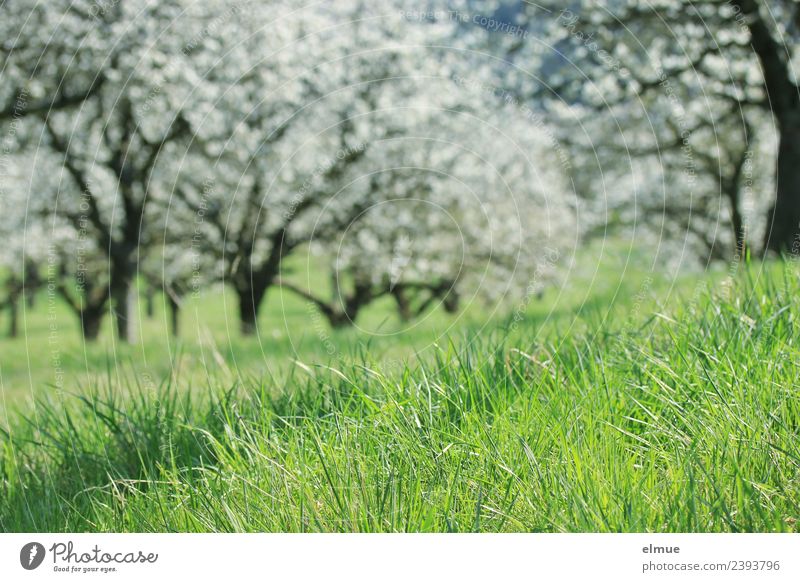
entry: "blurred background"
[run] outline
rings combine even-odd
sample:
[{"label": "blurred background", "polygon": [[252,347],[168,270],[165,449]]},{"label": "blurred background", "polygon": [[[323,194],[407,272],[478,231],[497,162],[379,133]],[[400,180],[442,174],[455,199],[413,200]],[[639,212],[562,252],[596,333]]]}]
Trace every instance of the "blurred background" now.
[{"label": "blurred background", "polygon": [[580,313],[607,320],[616,301],[628,312],[696,295],[695,281],[722,281],[744,262],[796,254],[800,220],[800,104],[794,67],[800,9],[790,0],[615,2],[405,2],[397,0],[316,2],[86,0],[41,2],[16,0],[0,7],[0,306],[0,376],[5,403],[48,387],[60,389],[125,369],[145,385],[179,373],[198,380],[214,372],[280,376],[285,361],[330,362],[360,353],[389,368],[467,333],[536,339],[541,329],[572,329]]}]

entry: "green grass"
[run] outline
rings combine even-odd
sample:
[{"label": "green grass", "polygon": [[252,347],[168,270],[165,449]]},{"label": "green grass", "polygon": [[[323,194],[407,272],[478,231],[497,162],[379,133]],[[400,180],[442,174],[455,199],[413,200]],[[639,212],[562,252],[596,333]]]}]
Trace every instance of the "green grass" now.
[{"label": "green grass", "polygon": [[[518,306],[513,303],[488,306],[465,297],[465,309],[454,318],[439,308],[410,323],[400,322],[391,300],[385,298],[368,307],[358,318],[358,328],[331,331],[323,317],[314,315],[308,303],[277,288],[270,290],[261,312],[258,337],[243,338],[239,335],[235,295],[216,287],[188,299],[182,311],[180,338],[172,338],[168,330],[168,316],[161,296],[156,298],[154,317],[146,318],[144,305],[139,304],[135,319],[141,342],[131,346],[115,341],[111,318],[106,316],[99,341],[93,344],[82,341],[75,315],[57,298],[40,291],[33,310],[22,305],[19,339],[10,340],[0,332],[0,426],[7,426],[9,410],[25,405],[30,408],[37,397],[85,390],[105,380],[111,369],[118,389],[127,383],[151,386],[178,374],[182,387],[234,382],[246,377],[269,377],[274,383],[283,384],[295,360],[308,364],[352,361],[351,355],[368,352],[371,361],[380,363],[383,369],[399,369],[429,355],[436,344],[447,344],[451,336],[484,334],[499,327]],[[525,304],[524,319],[516,334],[529,342],[553,332],[556,324],[565,329],[585,322],[576,316],[588,315],[596,320],[610,316],[615,304],[624,307],[642,290],[647,271],[647,257],[634,255],[624,244],[596,249],[596,257],[584,250],[580,266],[572,269],[563,288],[550,288],[542,299],[534,299]],[[289,267],[294,279],[324,293],[330,283],[323,268],[309,256],[292,257]],[[666,300],[669,291],[666,280],[658,280],[660,299]],[[5,313],[0,312],[0,331],[6,331]],[[646,302],[652,302],[654,293],[647,293]]]},{"label": "green grass", "polygon": [[[724,274],[708,275],[709,286],[690,277],[679,281],[651,280],[611,281],[590,297],[580,289],[568,300],[554,295],[531,307],[517,326],[501,316],[487,326],[475,313],[454,334],[437,336],[447,321],[440,313],[414,334],[364,341],[355,331],[332,336],[340,351],[334,356],[288,348],[271,357],[287,359],[282,377],[245,367],[207,366],[200,376],[187,369],[165,375],[162,383],[149,384],[112,366],[81,389],[36,393],[35,406],[10,410],[0,453],[0,529],[7,531],[570,531],[795,531],[800,512],[800,395],[796,325],[800,309],[800,284],[794,265],[751,266],[726,286],[718,284]],[[403,366],[387,366],[387,351],[399,344],[399,354],[428,348]],[[369,317],[386,318],[378,309]]]},{"label": "green grass", "polygon": [[[110,366],[116,376],[123,369],[128,380],[148,385],[179,374],[183,385],[235,380],[245,376],[269,376],[281,384],[294,360],[310,364],[348,358],[351,353],[365,349],[388,366],[397,367],[429,349],[436,342],[447,341],[449,334],[494,327],[497,314],[476,303],[454,318],[440,309],[427,313],[419,320],[408,323],[400,321],[391,299],[383,299],[370,306],[358,319],[358,328],[331,331],[326,320],[306,302],[277,288],[271,290],[262,309],[257,337],[243,337],[239,334],[236,299],[228,289],[212,288],[195,297],[188,297],[182,311],[179,338],[170,336],[163,296],[156,296],[154,316],[148,319],[141,301],[137,310],[136,325],[141,340],[135,345],[122,344],[115,340],[111,317],[104,318],[100,341],[86,344],[80,336],[77,317],[59,300],[49,298],[45,292],[39,293],[33,309],[25,308],[19,338],[12,340],[5,337],[4,313],[0,315],[0,427],[5,419],[6,411],[22,403],[31,404],[39,395],[92,386],[104,380]],[[549,303],[538,301],[529,314],[544,317],[551,311]]]}]

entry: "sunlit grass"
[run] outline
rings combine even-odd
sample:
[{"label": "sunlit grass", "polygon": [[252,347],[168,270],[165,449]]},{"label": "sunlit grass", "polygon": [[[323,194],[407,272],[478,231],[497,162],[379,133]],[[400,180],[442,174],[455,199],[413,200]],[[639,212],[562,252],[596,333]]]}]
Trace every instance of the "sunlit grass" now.
[{"label": "sunlit grass", "polygon": [[380,352],[356,341],[341,344],[346,357],[295,362],[280,383],[267,376],[208,373],[206,382],[190,391],[178,374],[157,385],[143,386],[130,375],[111,373],[79,397],[42,395],[26,422],[16,417],[3,441],[0,527],[4,530],[223,531],[794,531],[800,512],[800,396],[796,323],[800,308],[800,287],[795,267],[775,265],[763,271],[755,265],[725,284],[713,276],[710,293],[690,280],[674,291],[680,299],[663,308],[650,299],[652,288],[664,289],[665,281],[638,282],[625,290],[615,307],[575,304],[581,315],[550,319],[535,309],[513,330],[500,318],[493,327],[453,334],[408,366],[385,366]]}]

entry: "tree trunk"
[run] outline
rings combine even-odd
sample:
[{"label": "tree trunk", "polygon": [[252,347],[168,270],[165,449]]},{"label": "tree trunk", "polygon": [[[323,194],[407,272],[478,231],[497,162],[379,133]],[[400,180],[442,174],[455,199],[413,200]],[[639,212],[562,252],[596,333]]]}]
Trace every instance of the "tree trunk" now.
[{"label": "tree trunk", "polygon": [[351,315],[339,310],[322,311],[326,316],[332,329],[340,329],[353,326],[354,322],[354,317]]},{"label": "tree trunk", "polygon": [[735,237],[734,241],[735,247],[735,255],[742,259],[743,259],[746,251],[747,243],[747,234],[742,215],[738,207],[733,207],[731,211],[733,232]]},{"label": "tree trunk", "polygon": [[114,304],[114,308],[118,340],[128,343],[136,343],[135,310],[135,299],[133,286],[130,278],[121,276],[116,279],[113,283],[111,293]]},{"label": "tree trunk", "polygon": [[26,261],[25,268],[25,287],[24,291],[26,304],[29,309],[34,309],[36,297],[36,293],[40,286],[39,271],[37,266],[32,261]]},{"label": "tree trunk", "polygon": [[146,316],[149,319],[153,319],[155,310],[154,307],[154,297],[155,293],[153,287],[148,284],[145,289],[145,294]]},{"label": "tree trunk", "polygon": [[443,302],[443,306],[446,312],[450,314],[453,314],[458,312],[460,308],[460,297],[458,293],[454,288],[450,288],[444,298]]},{"label": "tree trunk", "polygon": [[776,179],[777,184],[775,201],[767,216],[767,228],[765,232],[764,250],[780,253],[789,252],[797,255],[800,250],[800,163],[800,99],[791,64],[787,59],[785,46],[775,38],[770,24],[760,2],[756,0],[731,0],[732,5],[740,9],[750,33],[750,44],[760,63],[770,112],[774,115],[778,126],[779,140]]},{"label": "tree trunk", "polygon": [[743,259],[747,245],[747,234],[743,216],[740,207],[740,180],[741,170],[737,169],[735,175],[728,179],[722,181],[721,186],[729,204],[729,208],[731,219],[732,232],[734,236],[734,256]]},{"label": "tree trunk", "polygon": [[79,315],[80,319],[82,335],[84,340],[92,342],[98,338],[99,333],[105,309],[100,309],[86,309]]},{"label": "tree trunk", "polygon": [[396,285],[392,288],[391,293],[395,300],[398,309],[398,313],[401,321],[406,322],[410,321],[412,317],[412,314],[410,301],[405,292],[405,288],[401,285]]},{"label": "tree trunk", "polygon": [[356,319],[362,308],[369,304],[376,298],[371,283],[355,282],[352,294],[342,298],[340,295],[339,300],[344,299],[341,311],[337,309],[336,303],[333,304],[332,315],[328,318],[333,328],[349,327],[354,325]]},{"label": "tree trunk", "polygon": [[765,250],[780,253],[800,254],[800,112],[791,116],[791,120],[779,120],[780,133],[776,175],[777,179],[776,200],[767,217],[767,229],[765,235]]},{"label": "tree trunk", "polygon": [[177,338],[179,334],[179,327],[180,305],[176,298],[170,293],[166,293],[167,301],[170,313],[170,328],[173,337]]},{"label": "tree trunk", "polygon": [[240,333],[245,336],[253,336],[257,331],[258,314],[268,286],[260,287],[249,286],[236,289],[239,307],[240,325]]},{"label": "tree trunk", "polygon": [[18,322],[19,300],[19,295],[13,294],[8,298],[9,320],[9,325],[8,336],[15,339],[18,335]]}]

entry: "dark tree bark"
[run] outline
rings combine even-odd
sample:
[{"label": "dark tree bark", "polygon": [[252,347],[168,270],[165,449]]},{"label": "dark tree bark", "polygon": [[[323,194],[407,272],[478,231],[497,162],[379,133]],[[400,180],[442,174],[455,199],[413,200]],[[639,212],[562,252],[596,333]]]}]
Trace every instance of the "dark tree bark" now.
[{"label": "dark tree bark", "polygon": [[443,303],[444,308],[447,313],[452,314],[457,313],[460,308],[460,296],[456,290],[451,288],[447,292],[444,298]]},{"label": "dark tree bark", "polygon": [[23,281],[13,274],[5,282],[6,302],[0,305],[6,307],[8,311],[9,317],[8,336],[11,338],[17,338],[19,331],[19,314],[20,300],[24,298],[25,289]]},{"label": "dark tree bark", "polygon": [[166,293],[166,297],[170,315],[170,328],[172,336],[176,338],[179,336],[180,310],[181,308],[179,300],[172,292]]},{"label": "dark tree bark", "polygon": [[[720,182],[722,193],[727,198],[731,219],[732,232],[734,239],[734,256],[740,259],[745,256],[748,244],[748,235],[741,207],[742,180],[749,155],[749,149],[746,145],[743,149],[734,159],[732,163],[732,169],[729,175],[720,175]],[[752,131],[747,123],[747,140],[749,140]]]},{"label": "dark tree bark", "polygon": [[25,266],[24,291],[26,304],[29,309],[33,309],[35,306],[36,292],[39,290],[41,283],[38,266],[32,261],[26,261]]},{"label": "dark tree bark", "polygon": [[48,279],[54,283],[57,291],[71,310],[75,313],[79,321],[83,339],[89,342],[93,342],[98,338],[102,322],[107,310],[108,301],[110,297],[109,285],[103,282],[89,279],[82,279],[74,288],[66,284],[67,276],[63,264],[57,274],[48,274]]},{"label": "dark tree bark", "polygon": [[743,257],[746,251],[747,245],[747,233],[740,207],[740,189],[738,184],[727,186],[726,196],[728,196],[731,215],[731,221],[735,247],[735,256]]},{"label": "dark tree bark", "polygon": [[257,285],[246,285],[235,288],[238,300],[240,324],[240,333],[245,336],[251,336],[256,334],[258,326],[258,318],[260,309],[267,290],[270,285],[264,284]]},{"label": "dark tree bark", "polygon": [[361,310],[379,296],[370,283],[359,282],[354,284],[353,290],[348,296],[344,297],[344,302],[343,309],[340,316],[331,319],[331,326],[338,327],[352,326]]},{"label": "dark tree bark", "polygon": [[751,38],[751,46],[758,58],[764,78],[764,88],[768,98],[765,105],[775,117],[779,134],[779,144],[776,173],[776,197],[767,217],[768,221],[764,244],[765,251],[799,253],[800,249],[800,96],[792,75],[785,48],[776,41],[761,9],[761,3],[757,0],[732,0],[732,4],[738,7],[745,17]]},{"label": "dark tree bark", "polygon": [[271,249],[269,254],[260,264],[254,264],[253,259],[254,243],[252,238],[256,231],[255,226],[249,226],[240,230],[238,246],[240,255],[234,262],[238,267],[230,274],[232,282],[238,298],[240,321],[240,331],[242,335],[248,336],[256,334],[259,311],[268,291],[272,287],[279,275],[282,261],[285,255],[298,245],[298,241],[290,242],[285,240],[286,232],[286,226],[277,230],[269,237]]},{"label": "dark tree bark", "polygon": [[146,317],[149,319],[153,319],[155,312],[155,291],[152,286],[148,284],[145,289],[145,301]]},{"label": "dark tree bark", "polygon": [[412,316],[411,302],[410,301],[406,294],[405,289],[402,285],[394,285],[390,292],[395,301],[401,321],[406,322],[411,320]]},{"label": "dark tree bark", "polygon": [[32,288],[26,288],[25,295],[26,305],[28,309],[34,309],[36,302],[36,290]]},{"label": "dark tree bark", "polygon": [[15,339],[18,335],[18,323],[19,301],[19,294],[12,294],[8,299],[7,305],[9,314],[9,321],[8,336]]},{"label": "dark tree bark", "polygon": [[79,314],[81,326],[82,336],[84,340],[92,342],[98,338],[105,309],[90,308],[84,310]]},{"label": "dark tree bark", "polygon": [[111,288],[111,298],[113,302],[113,307],[118,338],[121,342],[134,343],[136,338],[134,299],[133,287],[130,275],[120,275],[112,279]]},{"label": "dark tree bark", "polygon": [[800,254],[800,110],[779,121],[780,134],[776,174],[777,184],[775,202],[768,214],[768,224],[764,244],[765,250],[783,253]]},{"label": "dark tree bark", "polygon": [[388,290],[381,291],[376,289],[369,283],[355,283],[352,290],[346,294],[339,293],[340,287],[334,282],[335,287],[334,298],[329,301],[324,300],[310,292],[288,281],[278,278],[274,282],[316,305],[320,312],[328,321],[332,328],[337,329],[352,326],[361,310],[373,301],[388,292]]},{"label": "dark tree bark", "polygon": [[23,117],[35,114],[47,114],[56,111],[70,108],[81,104],[97,93],[105,81],[105,76],[99,76],[84,89],[71,93],[58,92],[58,94],[29,103],[27,93],[19,90],[13,100],[0,110],[0,121],[4,121]]},{"label": "dark tree bark", "polygon": [[343,311],[335,310],[326,311],[324,310],[320,310],[325,316],[328,321],[332,329],[341,329],[352,326],[354,324],[355,320]]},{"label": "dark tree bark", "polygon": [[447,313],[456,313],[460,307],[458,294],[454,287],[455,282],[451,280],[443,280],[438,282],[412,283],[397,283],[390,291],[398,305],[398,310],[401,320],[408,321],[421,315],[439,301]]}]

